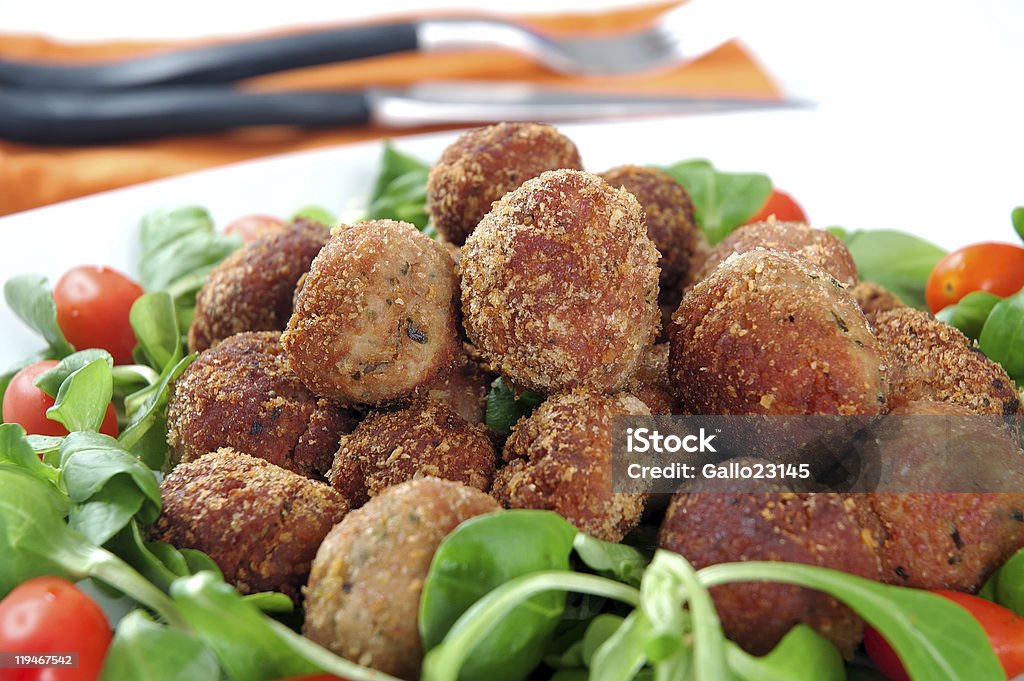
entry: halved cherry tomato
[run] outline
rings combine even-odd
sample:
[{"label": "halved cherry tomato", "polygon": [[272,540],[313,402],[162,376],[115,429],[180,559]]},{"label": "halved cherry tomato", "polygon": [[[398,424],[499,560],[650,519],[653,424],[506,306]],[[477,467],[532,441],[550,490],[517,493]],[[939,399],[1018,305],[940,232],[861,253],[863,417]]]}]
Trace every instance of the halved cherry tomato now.
[{"label": "halved cherry tomato", "polygon": [[[26,366],[14,375],[3,396],[2,407],[2,414],[4,422],[20,424],[30,434],[59,436],[68,434],[67,429],[60,423],[47,417],[45,411],[55,404],[55,399],[36,387],[35,382],[39,376],[58,364],[57,360],[44,360]],[[112,404],[109,404],[99,431],[113,437],[118,435],[117,417]]]},{"label": "halved cherry tomato", "polygon": [[78,349],[101,348],[109,352],[117,364],[130,364],[136,339],[129,322],[129,313],[135,300],[143,294],[143,289],[136,283],[116,270],[102,266],[79,266],[67,271],[56,283],[53,293],[56,306],[58,324],[69,342]]},{"label": "halved cherry tomato", "polygon": [[[976,596],[948,590],[937,590],[933,592],[954,602],[967,610],[979,623],[985,631],[993,648],[1009,679],[1013,679],[1024,672],[1024,619],[1009,609]],[[870,658],[887,678],[893,681],[910,681],[896,653],[878,632],[869,627],[865,633],[865,647]]]},{"label": "halved cherry tomato", "polygon": [[939,261],[931,272],[926,288],[926,302],[933,313],[956,303],[967,294],[976,291],[986,291],[1003,297],[1015,294],[1024,287],[1024,248],[1010,243],[984,242],[963,247],[948,254]]},{"label": "halved cherry tomato", "polygon": [[790,195],[777,189],[773,189],[766,202],[756,214],[747,221],[748,224],[763,221],[773,214],[778,221],[807,222],[807,217],[803,210]]},{"label": "halved cherry tomato", "polygon": [[94,681],[98,678],[112,638],[112,632],[103,611],[96,603],[65,579],[54,577],[37,577],[18,585],[0,604],[0,650],[9,653],[78,653],[78,667],[52,667],[9,669],[0,669],[0,678],[4,681]]},{"label": "halved cherry tomato", "polygon": [[224,229],[224,233],[237,235],[242,238],[243,242],[248,243],[262,236],[282,231],[286,224],[283,220],[275,216],[260,214],[250,214],[238,218],[229,223]]}]

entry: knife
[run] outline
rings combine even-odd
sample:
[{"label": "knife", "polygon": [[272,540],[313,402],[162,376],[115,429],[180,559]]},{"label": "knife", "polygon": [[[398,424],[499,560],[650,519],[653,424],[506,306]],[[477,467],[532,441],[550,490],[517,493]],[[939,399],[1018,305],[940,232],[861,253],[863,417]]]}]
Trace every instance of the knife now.
[{"label": "knife", "polygon": [[218,85],[170,86],[122,91],[91,92],[56,90],[0,89],[0,138],[31,144],[72,145],[100,144],[170,135],[213,133],[241,127],[266,126],[294,126],[304,128],[373,124],[389,128],[408,128],[431,124],[465,124],[504,121],[563,121],[801,106],[801,102],[763,98],[599,93],[586,91],[559,91],[517,83],[447,82],[443,84],[421,84],[405,88],[376,88],[341,91],[249,92]]}]

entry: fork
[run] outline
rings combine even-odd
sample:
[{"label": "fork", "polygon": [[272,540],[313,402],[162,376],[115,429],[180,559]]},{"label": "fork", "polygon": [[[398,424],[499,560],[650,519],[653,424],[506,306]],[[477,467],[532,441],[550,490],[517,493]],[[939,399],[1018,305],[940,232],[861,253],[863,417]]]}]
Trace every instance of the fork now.
[{"label": "fork", "polygon": [[692,0],[660,15],[650,27],[615,35],[554,37],[509,20],[477,17],[427,19],[321,30],[292,35],[246,40],[178,50],[94,65],[79,65],[0,60],[0,85],[46,89],[118,89],[174,84],[223,84],[278,71],[409,51],[435,52],[465,49],[509,49],[524,53],[558,72],[579,75],[625,74],[660,69],[695,59],[735,37],[739,19],[724,0]]}]

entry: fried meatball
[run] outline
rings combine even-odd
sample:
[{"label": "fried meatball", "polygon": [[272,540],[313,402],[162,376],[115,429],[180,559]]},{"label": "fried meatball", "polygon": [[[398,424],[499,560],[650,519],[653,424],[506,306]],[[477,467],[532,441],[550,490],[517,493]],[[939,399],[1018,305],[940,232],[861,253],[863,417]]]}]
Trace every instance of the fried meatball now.
[{"label": "fried meatball", "polygon": [[172,464],[190,461],[221,447],[230,447],[308,477],[322,480],[330,468],[341,435],[350,431],[357,424],[354,414],[312,394],[289,367],[278,332],[263,331],[236,334],[200,354],[177,381],[167,407],[168,442]]},{"label": "fried meatball", "polygon": [[1015,385],[1002,367],[988,358],[958,329],[935,319],[925,312],[910,308],[901,308],[879,313],[874,320],[875,334],[892,367],[891,376],[892,394],[906,401],[925,399],[962,404],[980,413],[1010,416],[1021,414],[1021,406]]},{"label": "fried meatball", "polygon": [[[844,499],[838,494],[744,493],[715,491],[675,495],[657,537],[659,546],[681,554],[698,569],[720,563],[757,560],[795,562],[831,568],[870,579],[881,577],[873,532],[863,526],[855,495]],[[712,587],[711,592],[726,635],[751,654],[760,655],[769,652],[793,626],[804,622],[834,643],[845,657],[850,658],[863,636],[863,622],[851,610],[823,592],[770,582],[749,582]]]},{"label": "fried meatball", "polygon": [[391,486],[414,478],[433,477],[457,481],[486,492],[490,487],[495,472],[496,454],[484,427],[468,423],[444,403],[430,399],[418,399],[408,406],[392,411],[376,411],[367,416],[353,432],[342,437],[330,476],[332,485],[347,498],[353,507],[359,507]]},{"label": "fried meatball", "polygon": [[297,306],[281,339],[293,369],[316,394],[345,402],[378,405],[401,398],[428,384],[455,361],[457,347],[456,300],[458,287],[453,262],[443,247],[407,223],[388,220],[375,220],[335,229],[329,242],[314,260],[298,298]]},{"label": "fried meatball", "polygon": [[574,144],[554,128],[546,125],[514,122],[497,124],[468,131],[445,149],[436,165],[431,169],[427,184],[427,210],[438,232],[448,241],[461,246],[491,207],[492,203],[545,171],[565,168],[583,170],[582,161]]},{"label": "fried meatball", "polygon": [[656,335],[659,326],[657,249],[646,234],[642,210],[634,197],[623,189],[614,190],[598,176],[569,169],[544,173],[498,201],[463,246],[462,308],[466,334],[492,367],[518,385],[545,394],[581,387],[611,393],[624,387]]},{"label": "fried meatball", "polygon": [[853,296],[869,321],[873,321],[874,317],[881,312],[906,307],[905,303],[896,295],[878,284],[865,281],[861,281],[849,289]]},{"label": "fried meatball", "polygon": [[174,468],[161,484],[162,512],[152,530],[152,536],[180,548],[193,548],[207,553],[217,564],[227,580],[242,592],[281,591],[297,602],[318,547],[331,528],[345,516],[349,509],[345,498],[327,485],[313,481],[257,458],[226,447]]},{"label": "fried meatball", "polygon": [[487,396],[495,375],[488,372],[463,350],[456,365],[447,373],[440,376],[425,388],[427,397],[444,402],[469,423],[481,423],[485,422]]},{"label": "fried meatball", "polygon": [[623,187],[636,197],[645,212],[648,236],[653,240],[660,254],[660,302],[671,304],[673,311],[678,304],[683,286],[687,280],[696,258],[701,255],[706,245],[703,235],[696,223],[694,208],[689,193],[666,172],[656,168],[631,165],[622,165],[600,174],[613,187]]},{"label": "fried meatball", "polygon": [[641,494],[612,492],[612,420],[614,416],[650,415],[647,407],[633,396],[626,394],[608,396],[578,391],[554,396],[548,399],[527,418],[516,424],[504,447],[503,458],[507,463],[495,476],[492,494],[506,508],[528,508],[552,510],[563,516],[582,531],[604,540],[618,542],[638,523],[644,508],[645,497]]},{"label": "fried meatball", "polygon": [[875,340],[859,307],[842,284],[806,260],[785,252],[757,249],[731,257],[686,294],[674,318],[671,333],[670,376],[683,410],[697,414],[842,415],[879,413],[886,399],[883,367]]},{"label": "fried meatball", "polygon": [[848,287],[858,282],[856,266],[848,249],[841,240],[829,232],[812,228],[804,223],[794,222],[781,222],[770,220],[742,226],[712,248],[696,277],[696,282],[704,279],[734,253],[744,253],[756,248],[763,248],[791,253],[807,260],[816,265]]},{"label": "fried meatball", "polygon": [[245,331],[284,330],[292,311],[293,296],[297,283],[328,239],[331,232],[327,226],[314,222],[300,219],[278,232],[269,233],[254,240],[228,257],[215,267],[196,297],[195,315],[188,333],[188,344],[191,351],[201,351],[234,334]]},{"label": "fried meatball", "polygon": [[646,352],[636,373],[631,380],[628,387],[628,391],[642,401],[654,415],[669,415],[679,413],[679,404],[674,395],[668,369],[670,349],[668,343],[660,343],[653,346]]},{"label": "fried meatball", "polygon": [[500,509],[491,497],[484,493],[458,483],[425,477],[395,486],[346,516],[326,537],[315,557],[305,595],[304,636],[349,659],[404,679],[418,679],[423,653],[417,625],[422,586],[439,543],[460,523],[472,517]]}]

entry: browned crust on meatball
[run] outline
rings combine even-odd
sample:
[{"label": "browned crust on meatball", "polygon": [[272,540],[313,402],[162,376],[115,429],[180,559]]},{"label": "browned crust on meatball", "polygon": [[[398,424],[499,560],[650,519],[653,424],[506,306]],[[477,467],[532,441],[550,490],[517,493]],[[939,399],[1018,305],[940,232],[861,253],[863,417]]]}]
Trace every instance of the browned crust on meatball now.
[{"label": "browned crust on meatball", "polygon": [[187,335],[190,351],[201,351],[234,334],[245,331],[284,330],[292,311],[293,295],[298,282],[329,237],[330,228],[319,223],[300,219],[279,231],[269,233],[254,240],[228,257],[215,267],[197,295],[194,319]]},{"label": "browned crust on meatball", "polygon": [[446,240],[461,246],[491,207],[492,203],[545,171],[566,168],[582,170],[583,166],[577,149],[571,141],[552,127],[535,123],[497,123],[466,132],[444,150],[438,162],[430,171],[427,184],[427,209],[437,230]]},{"label": "browned crust on meatball", "polygon": [[[720,563],[755,560],[795,562],[836,569],[870,579],[879,579],[880,571],[873,532],[863,527],[856,498],[830,494],[762,493],[717,493],[678,494],[673,498],[659,533],[659,546],[681,554],[698,569]],[[802,623],[810,625],[835,644],[846,658],[851,658],[863,635],[863,622],[851,610],[823,592],[782,584],[766,582],[729,584],[710,589],[726,635],[751,654],[760,655],[769,652],[793,626]]]},{"label": "browned crust on meatball", "polygon": [[328,486],[308,479],[262,460],[225,448],[174,468],[161,485],[163,511],[152,531],[153,537],[181,548],[193,548],[205,552],[217,563],[227,580],[242,592],[281,591],[297,602],[310,568],[310,564],[324,536],[350,510],[344,498]]},{"label": "browned crust on meatball", "polygon": [[644,404],[631,395],[623,394],[608,396],[578,391],[554,396],[545,401],[531,416],[517,423],[505,445],[502,456],[508,465],[498,470],[491,493],[506,508],[527,508],[552,510],[567,519],[582,531],[607,541],[619,541],[639,522],[646,498],[642,494],[614,493],[612,482],[612,420],[614,416],[650,415]]},{"label": "browned crust on meatball", "polygon": [[680,413],[679,403],[673,392],[671,380],[669,376],[669,361],[670,349],[668,343],[660,343],[653,346],[645,353],[637,371],[628,385],[628,391],[642,401],[650,410],[653,415],[668,415]]},{"label": "browned crust on meatball", "polygon": [[684,411],[703,414],[870,415],[879,413],[887,396],[877,344],[860,309],[842,284],[804,259],[785,252],[757,249],[731,257],[686,294],[675,316],[671,337],[670,375]]},{"label": "browned crust on meatball", "polygon": [[465,519],[500,509],[493,499],[478,490],[455,483],[426,477],[393,487],[350,514],[328,534],[316,555],[306,590],[304,636],[355,662],[407,679],[418,679],[423,652],[417,625],[422,586],[434,554],[441,541]]},{"label": "browned crust on meatball", "polygon": [[168,442],[172,464],[191,461],[222,447],[230,447],[308,477],[323,480],[332,463],[340,436],[355,427],[356,419],[352,413],[312,394],[289,367],[278,332],[262,331],[237,334],[200,354],[176,382],[167,410]]},{"label": "browned crust on meatball", "polygon": [[791,253],[807,260],[821,268],[845,285],[852,286],[858,282],[857,269],[851,254],[843,242],[831,233],[797,222],[781,222],[770,219],[766,221],[754,223],[740,227],[712,248],[694,280],[699,281],[705,278],[734,253],[744,253],[755,248],[763,248]]},{"label": "browned crust on meatball", "polygon": [[468,423],[445,404],[431,399],[420,399],[399,410],[371,412],[353,432],[342,437],[330,476],[332,486],[344,495],[353,507],[359,507],[388,488],[414,478],[433,477],[460,482],[485,492],[489,490],[494,475],[497,457],[485,427]]},{"label": "browned crust on meatball", "polygon": [[1019,396],[1013,382],[1001,366],[987,357],[958,329],[935,319],[925,312],[907,307],[879,313],[874,319],[874,330],[891,366],[891,392],[904,400],[929,399],[963,404],[976,412],[1009,416],[1022,414]]},{"label": "browned crust on meatball", "polygon": [[463,349],[459,352],[460,358],[457,364],[449,371],[438,377],[425,389],[427,397],[444,402],[468,422],[479,424],[485,422],[487,396],[496,375],[485,370],[483,366],[470,357],[469,353]]},{"label": "browned crust on meatball", "polygon": [[282,337],[292,368],[312,391],[329,398],[354,403],[381,405],[409,395],[428,384],[455,361],[457,348],[456,307],[458,286],[453,264],[444,248],[409,224],[390,220],[377,220],[335,229],[329,242],[314,260],[302,287],[295,310]]},{"label": "browned crust on meatball", "polygon": [[905,303],[896,295],[883,287],[872,282],[861,281],[849,289],[851,294],[871,322],[877,314],[886,311],[906,307]]},{"label": "browned crust on meatball", "polygon": [[701,252],[704,238],[696,223],[694,207],[689,192],[670,175],[661,169],[632,165],[622,165],[600,174],[611,186],[624,188],[636,197],[645,212],[648,235],[654,242],[661,256],[659,263],[661,271],[660,281],[661,299],[665,299],[665,294],[675,294],[677,304],[679,291],[686,280],[696,257]]},{"label": "browned crust on meatball", "polygon": [[462,306],[466,333],[491,366],[517,384],[537,392],[550,393],[581,387],[609,393],[623,388],[657,333],[659,312],[657,306],[658,285],[657,250],[646,234],[642,210],[634,197],[624,190],[614,190],[598,176],[567,169],[545,173],[505,196],[483,220],[463,248]]}]

